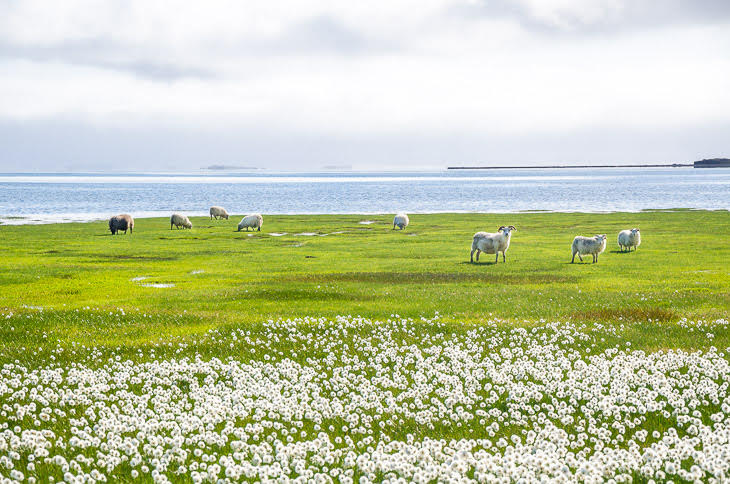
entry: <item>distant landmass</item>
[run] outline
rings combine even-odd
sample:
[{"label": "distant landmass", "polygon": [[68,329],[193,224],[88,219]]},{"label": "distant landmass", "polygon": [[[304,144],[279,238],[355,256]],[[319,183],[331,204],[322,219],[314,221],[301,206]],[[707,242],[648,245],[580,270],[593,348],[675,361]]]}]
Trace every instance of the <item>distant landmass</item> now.
[{"label": "distant landmass", "polygon": [[258,170],[262,168],[255,167],[239,166],[229,165],[215,164],[207,167],[200,168],[202,169],[211,170]]},{"label": "distant landmass", "polygon": [[[662,167],[690,167],[694,165],[691,163],[674,163],[672,164],[645,164],[601,165],[543,165],[521,166],[451,166],[446,168],[449,170],[467,170],[512,169],[558,169],[581,168],[631,168]],[[697,162],[695,162],[695,167]]]},{"label": "distant landmass", "polygon": [[697,161],[693,164],[695,168],[705,168],[726,167],[730,167],[730,159],[726,158],[715,158],[711,159],[705,159]]},{"label": "distant landmass", "polygon": [[352,165],[326,165],[322,167],[323,170],[334,171],[351,171],[352,169]]}]

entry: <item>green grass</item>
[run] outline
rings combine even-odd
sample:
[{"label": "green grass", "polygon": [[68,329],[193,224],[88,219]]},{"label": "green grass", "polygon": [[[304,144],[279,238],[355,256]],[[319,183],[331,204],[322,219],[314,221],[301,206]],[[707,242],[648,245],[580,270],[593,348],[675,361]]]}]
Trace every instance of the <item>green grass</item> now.
[{"label": "green grass", "polygon": [[[51,331],[63,345],[80,339],[98,345],[124,345],[134,347],[162,337],[200,334],[211,328],[251,324],[277,317],[355,315],[384,319],[393,313],[415,318],[439,313],[448,320],[474,325],[491,316],[518,324],[525,320],[569,320],[612,323],[637,323],[636,342],[651,348],[703,345],[671,325],[679,319],[715,319],[729,316],[730,307],[730,215],[724,211],[655,211],[638,213],[586,214],[527,213],[513,214],[447,214],[413,215],[407,231],[391,231],[391,216],[330,215],[324,216],[267,216],[263,232],[236,232],[236,216],[225,222],[193,217],[194,230],[170,230],[166,219],[137,219],[134,235],[110,235],[105,222],[26,226],[3,226],[0,231],[0,307],[12,312],[26,332],[23,338],[1,335],[5,354],[18,354],[24,340],[37,342],[42,331]],[[493,256],[483,254],[480,264],[469,264],[470,237],[478,230],[493,230],[504,224],[516,225],[506,263],[493,264]],[[569,264],[572,236],[608,233],[608,245],[598,264]],[[87,307],[154,315],[156,323],[130,314],[128,324],[86,324]],[[643,240],[638,252],[620,253],[614,239],[619,229],[640,226]],[[44,307],[47,317],[21,320],[17,315],[36,311],[27,307]],[[144,287],[145,283],[174,284],[168,288]],[[312,231],[324,236],[293,235]],[[358,224],[365,219],[377,221],[369,225]]]},{"label": "green grass", "polygon": [[[482,345],[495,335],[501,340],[490,344],[514,348],[510,328],[526,328],[534,338],[555,334],[543,322],[574,322],[586,339],[560,338],[559,347],[585,355],[604,355],[607,349],[629,350],[730,348],[730,329],[724,324],[683,324],[683,318],[695,321],[728,318],[730,310],[730,218],[729,213],[679,210],[620,214],[558,214],[550,213],[413,215],[407,231],[391,231],[391,216],[267,216],[263,232],[235,232],[236,216],[225,222],[193,217],[194,230],[170,230],[166,219],[138,219],[134,235],[111,236],[104,222],[53,225],[0,227],[0,365],[17,361],[31,369],[107,366],[111,361],[173,361],[183,356],[247,363],[290,359],[306,367],[322,365],[324,382],[332,370],[328,358],[357,354],[362,362],[377,359],[383,346],[395,344],[426,349],[436,341],[472,341]],[[457,426],[447,421],[425,426],[408,419],[396,423],[395,415],[375,437],[424,439],[498,438],[523,435],[527,427],[503,425],[494,436],[476,420]],[[511,224],[516,226],[506,265],[485,254],[479,264],[468,263],[472,233]],[[337,325],[305,325],[293,333],[284,328],[272,332],[264,323],[269,319],[311,316],[329,318],[345,314],[368,317],[372,322],[338,334]],[[574,235],[608,234],[608,248],[597,263],[570,264],[570,245]],[[614,241],[620,228],[641,227],[643,243],[637,252],[619,253]],[[682,436],[685,428],[654,411],[638,428],[665,431],[676,426]],[[478,396],[503,413],[510,409],[509,391],[493,395],[484,390]],[[394,314],[415,319],[421,332],[381,323]],[[34,474],[41,481],[63,478],[57,466],[39,463]],[[361,449],[359,438],[339,420],[323,422],[323,428],[334,425],[333,437],[353,436]],[[131,467],[124,463],[110,475],[112,480],[131,481]],[[68,418],[47,425],[58,435],[70,438]],[[191,382],[175,381],[176,399],[186,398]],[[701,413],[706,425],[718,406],[705,402]],[[25,394],[7,392],[0,401],[25,402]],[[43,427],[27,417],[12,423],[27,429]],[[70,416],[84,415],[86,403],[68,409]],[[350,344],[356,337],[373,342],[369,349]],[[71,449],[70,454],[95,455],[96,449]],[[310,436],[319,431],[307,419],[303,428]],[[439,312],[440,318],[427,324],[417,320]],[[554,404],[554,395],[545,395],[538,405]],[[146,393],[140,384],[129,388],[135,394]],[[231,449],[213,447],[211,453],[230,453]],[[235,421],[238,428],[259,420]],[[28,466],[23,452],[17,466]],[[147,287],[143,284],[165,284],[173,287]],[[568,424],[564,429],[571,434],[579,432]],[[620,419],[607,416],[606,425]],[[294,235],[314,231],[318,236]]]}]

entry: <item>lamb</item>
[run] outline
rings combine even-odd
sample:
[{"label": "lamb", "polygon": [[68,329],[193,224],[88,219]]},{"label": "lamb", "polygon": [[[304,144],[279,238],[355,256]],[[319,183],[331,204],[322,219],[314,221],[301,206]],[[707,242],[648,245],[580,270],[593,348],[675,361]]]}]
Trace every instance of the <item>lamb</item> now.
[{"label": "lamb", "polygon": [[401,230],[403,230],[408,226],[409,222],[409,218],[407,214],[403,213],[399,213],[394,217],[393,224],[393,231],[397,225]]},{"label": "lamb", "polygon": [[583,262],[582,255],[591,254],[593,259],[593,263],[598,262],[598,256],[605,250],[607,237],[605,233],[592,237],[576,236],[572,243],[572,258],[571,263],[574,263],[575,255],[578,254],[580,261]]},{"label": "lamb", "polygon": [[216,218],[216,219],[221,218],[223,218],[227,220],[229,219],[229,215],[227,211],[222,207],[218,206],[213,206],[209,208],[210,217],[211,219]]},{"label": "lamb", "polygon": [[245,227],[247,232],[249,228],[257,229],[259,232],[263,224],[263,218],[261,214],[251,214],[242,218],[242,219],[238,225],[238,231],[240,231]]},{"label": "lamb", "polygon": [[177,213],[173,213],[170,218],[170,226],[171,224],[170,231],[174,226],[179,229],[181,227],[189,229],[192,229],[192,224],[188,217],[184,215]]},{"label": "lamb", "polygon": [[618,243],[622,252],[624,248],[628,248],[629,252],[633,246],[635,251],[641,243],[641,239],[640,232],[638,228],[632,228],[634,229],[620,231],[618,235]]},{"label": "lamb", "polygon": [[506,262],[506,251],[510,246],[511,232],[517,229],[511,225],[509,226],[501,226],[496,233],[478,232],[474,234],[473,238],[470,261],[474,262],[474,253],[476,250],[476,261],[478,262],[481,251],[490,254],[496,254],[495,263],[499,262],[498,261],[499,252],[502,252],[503,258],[503,262]]},{"label": "lamb", "polygon": [[109,228],[113,236],[117,234],[115,233],[123,231],[126,235],[128,229],[133,234],[134,221],[133,217],[128,214],[122,214],[111,217],[109,220]]}]

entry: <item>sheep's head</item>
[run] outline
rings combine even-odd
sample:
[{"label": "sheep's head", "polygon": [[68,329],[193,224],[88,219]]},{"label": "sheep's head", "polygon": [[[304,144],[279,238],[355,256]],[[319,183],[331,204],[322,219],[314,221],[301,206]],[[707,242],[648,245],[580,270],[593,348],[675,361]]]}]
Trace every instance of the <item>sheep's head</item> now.
[{"label": "sheep's head", "polygon": [[607,237],[607,235],[605,234],[599,234],[594,236],[595,239],[601,241],[606,241]]},{"label": "sheep's head", "polygon": [[188,229],[192,229],[192,223],[189,221],[187,221],[184,225],[184,227]]},{"label": "sheep's head", "polygon": [[511,226],[501,226],[498,230],[498,232],[501,232],[506,235],[509,235],[511,231],[516,230],[515,226],[509,225]]},{"label": "sheep's head", "polygon": [[640,230],[637,228],[632,228],[631,231],[632,235],[635,235],[640,233]]}]

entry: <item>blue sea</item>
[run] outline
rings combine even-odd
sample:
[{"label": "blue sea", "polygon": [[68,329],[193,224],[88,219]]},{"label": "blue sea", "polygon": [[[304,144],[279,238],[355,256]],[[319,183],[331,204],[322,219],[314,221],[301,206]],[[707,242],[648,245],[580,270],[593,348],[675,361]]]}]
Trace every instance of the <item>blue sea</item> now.
[{"label": "blue sea", "polygon": [[730,168],[705,169],[683,168],[666,168],[519,169],[416,172],[347,172],[327,173],[231,172],[179,173],[98,173],[0,174],[0,224],[19,224],[80,221],[103,219],[121,212],[129,213],[136,217],[167,216],[174,210],[191,215],[207,215],[210,205],[224,205],[232,215],[259,212],[265,214],[376,214],[402,211],[414,213],[453,212],[509,212],[532,211],[581,212],[640,211],[650,209],[730,209]]}]

